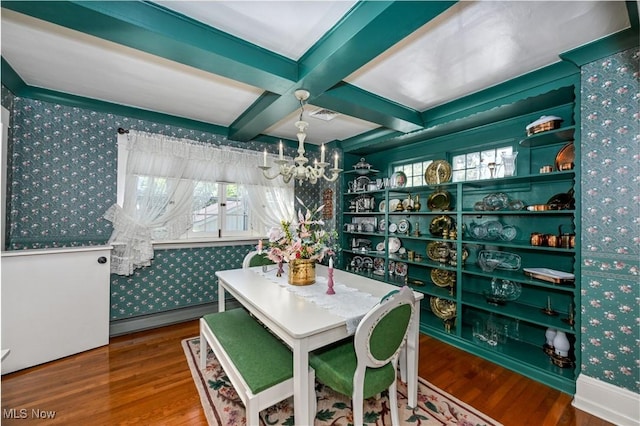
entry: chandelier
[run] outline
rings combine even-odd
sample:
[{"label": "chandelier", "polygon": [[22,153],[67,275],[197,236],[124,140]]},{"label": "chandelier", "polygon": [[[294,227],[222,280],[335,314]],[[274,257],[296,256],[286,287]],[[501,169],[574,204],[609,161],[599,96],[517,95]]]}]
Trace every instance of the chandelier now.
[{"label": "chandelier", "polygon": [[310,123],[303,121],[304,104],[311,94],[306,90],[300,89],[293,92],[300,105],[300,113],[299,120],[295,122],[295,126],[298,130],[297,136],[299,144],[298,147],[298,156],[294,158],[292,163],[284,159],[283,152],[283,145],[281,140],[279,146],[279,155],[278,159],[273,161],[278,165],[278,173],[271,176],[267,173],[272,167],[267,165],[267,153],[265,148],[263,165],[258,167],[262,170],[265,177],[270,180],[282,176],[283,182],[288,183],[292,178],[296,179],[301,183],[304,181],[308,181],[313,184],[317,183],[318,179],[323,178],[331,183],[336,180],[342,170],[338,166],[338,154],[336,153],[334,157],[334,167],[329,169],[331,176],[325,175],[325,170],[329,163],[325,161],[325,148],[324,143],[321,147],[321,153],[320,162],[314,160],[313,165],[308,164],[309,160],[305,155],[304,142],[307,136],[305,131]]}]

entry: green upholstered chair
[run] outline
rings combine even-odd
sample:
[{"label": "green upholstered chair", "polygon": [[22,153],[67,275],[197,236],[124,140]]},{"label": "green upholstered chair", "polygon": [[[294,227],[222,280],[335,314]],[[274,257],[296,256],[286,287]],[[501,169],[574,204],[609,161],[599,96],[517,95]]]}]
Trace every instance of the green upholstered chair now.
[{"label": "green upholstered chair", "polygon": [[392,424],[399,425],[396,377],[398,356],[407,336],[409,324],[414,313],[414,299],[412,290],[406,286],[401,289],[386,296],[366,314],[357,327],[353,340],[348,340],[310,353],[310,366],[315,370],[316,380],[338,392],[352,398],[354,426],[363,425],[363,407],[364,399],[370,398],[388,389]]},{"label": "green upholstered chair", "polygon": [[258,251],[250,251],[245,257],[243,261],[242,268],[246,268],[258,266],[272,265],[275,263],[270,260],[267,256],[266,252],[259,253]]}]

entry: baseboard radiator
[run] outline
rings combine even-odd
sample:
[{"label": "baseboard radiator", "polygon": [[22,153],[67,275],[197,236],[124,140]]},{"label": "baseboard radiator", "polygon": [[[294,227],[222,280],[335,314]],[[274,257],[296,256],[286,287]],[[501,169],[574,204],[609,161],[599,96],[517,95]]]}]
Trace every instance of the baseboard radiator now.
[{"label": "baseboard radiator", "polygon": [[58,249],[26,250],[3,252],[1,256],[1,348],[3,352],[2,375],[108,344],[109,340],[110,280],[110,246],[93,246],[89,247]]}]

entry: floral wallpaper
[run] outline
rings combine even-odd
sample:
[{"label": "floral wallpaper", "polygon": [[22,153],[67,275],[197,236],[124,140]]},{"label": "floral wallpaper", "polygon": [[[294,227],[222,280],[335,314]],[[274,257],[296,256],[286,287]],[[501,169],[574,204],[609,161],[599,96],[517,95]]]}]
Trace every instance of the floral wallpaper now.
[{"label": "floral wallpaper", "polygon": [[640,92],[639,77],[640,49],[632,49],[589,64],[582,68],[582,226],[582,373],[640,394],[640,299],[639,295],[640,223],[640,125]]},{"label": "floral wallpaper", "polygon": [[[117,158],[117,131],[119,127],[164,134],[220,145],[234,146],[261,151],[265,148],[274,150],[274,145],[260,142],[235,142],[220,135],[78,108],[17,97],[2,86],[2,103],[11,113],[11,126],[9,135],[7,227],[3,227],[7,235],[7,250],[14,250],[99,245],[107,243],[112,231],[111,223],[102,218],[104,211],[116,201]],[[130,277],[111,276],[111,319],[115,320],[149,314],[216,301],[215,270],[241,267],[244,256],[253,247],[246,245],[208,248],[157,250],[152,266],[138,270]],[[319,185],[296,185],[296,194],[312,206],[321,203]],[[295,155],[295,149],[287,147],[286,155]]]}]

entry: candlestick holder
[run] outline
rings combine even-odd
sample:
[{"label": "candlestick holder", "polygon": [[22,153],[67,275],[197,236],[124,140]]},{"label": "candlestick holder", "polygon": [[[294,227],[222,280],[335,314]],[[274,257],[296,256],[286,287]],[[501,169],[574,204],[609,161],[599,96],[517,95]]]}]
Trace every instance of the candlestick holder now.
[{"label": "candlestick holder", "polygon": [[284,271],[283,270],[283,264],[281,260],[279,263],[278,261],[278,269],[276,275],[277,277],[281,277]]},{"label": "candlestick holder", "polygon": [[333,288],[334,287],[333,272],[333,268],[329,268],[328,273],[328,288],[326,294],[333,295],[335,294],[335,292]]}]

